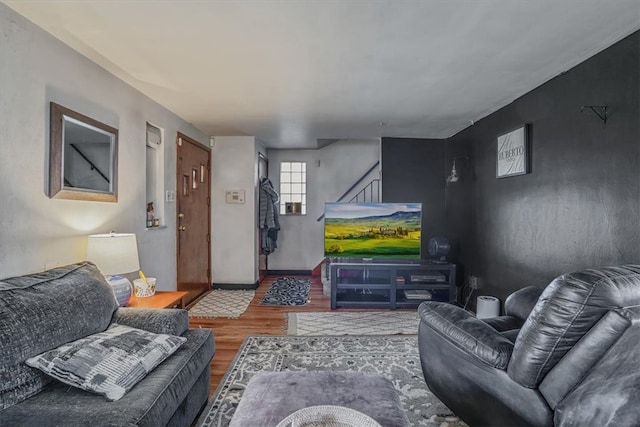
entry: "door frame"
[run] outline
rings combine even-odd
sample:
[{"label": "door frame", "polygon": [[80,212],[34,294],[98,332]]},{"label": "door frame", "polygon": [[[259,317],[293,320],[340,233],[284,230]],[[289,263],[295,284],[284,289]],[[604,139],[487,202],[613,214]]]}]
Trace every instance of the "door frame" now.
[{"label": "door frame", "polygon": [[[176,193],[178,193],[180,183],[179,176],[179,148],[184,142],[189,143],[207,152],[207,176],[206,180],[209,191],[207,198],[207,259],[207,290],[211,290],[212,286],[212,274],[211,267],[212,263],[211,256],[211,192],[211,148],[180,132],[177,132],[176,141],[176,162],[175,166],[176,184]],[[180,212],[180,205],[176,203],[175,216],[175,221],[176,245],[175,249],[176,259],[176,289],[179,285],[179,271],[180,267],[179,258],[179,246],[180,232],[179,228],[180,220],[179,216]],[[179,200],[176,195],[176,202]]]}]

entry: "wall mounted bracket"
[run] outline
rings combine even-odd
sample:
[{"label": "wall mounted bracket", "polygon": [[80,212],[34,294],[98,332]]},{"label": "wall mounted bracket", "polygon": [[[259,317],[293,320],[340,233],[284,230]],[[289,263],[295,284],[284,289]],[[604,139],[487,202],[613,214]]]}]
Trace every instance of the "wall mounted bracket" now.
[{"label": "wall mounted bracket", "polygon": [[585,109],[589,109],[593,111],[603,122],[605,127],[606,127],[607,117],[607,106],[598,106],[584,105],[586,106],[582,106],[580,112],[584,112]]}]

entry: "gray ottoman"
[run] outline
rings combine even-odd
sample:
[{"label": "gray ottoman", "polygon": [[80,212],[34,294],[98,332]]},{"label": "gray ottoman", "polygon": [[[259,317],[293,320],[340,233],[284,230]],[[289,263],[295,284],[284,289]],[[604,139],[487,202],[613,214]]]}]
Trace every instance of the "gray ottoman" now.
[{"label": "gray ottoman", "polygon": [[229,427],[264,426],[275,426],[290,414],[305,407],[321,405],[329,405],[344,406],[363,413],[374,419],[383,426],[395,427],[410,426],[409,421],[402,407],[399,397],[390,381],[381,375],[344,371],[287,371],[283,372],[264,372],[257,374],[250,380],[232,419]]}]

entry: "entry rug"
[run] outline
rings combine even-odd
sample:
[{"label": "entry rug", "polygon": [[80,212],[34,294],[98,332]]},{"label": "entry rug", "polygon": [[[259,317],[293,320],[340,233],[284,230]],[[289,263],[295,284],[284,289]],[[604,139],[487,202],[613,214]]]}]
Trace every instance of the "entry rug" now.
[{"label": "entry rug", "polygon": [[302,278],[281,277],[276,279],[267,291],[259,304],[268,305],[277,305],[294,306],[307,304],[309,299],[310,283],[310,279]]},{"label": "entry rug", "polygon": [[412,426],[443,427],[460,427],[466,425],[428,390],[422,373],[418,351],[417,336],[351,336],[329,337],[269,336],[248,336],[244,342],[204,411],[196,424],[197,427],[227,427],[249,381],[257,373],[263,371],[353,371],[381,374],[392,381]]},{"label": "entry rug", "polygon": [[419,318],[417,311],[398,312],[387,311],[383,312],[309,312],[287,313],[287,335],[378,335],[417,334],[418,330]]},{"label": "entry rug", "polygon": [[238,318],[245,312],[255,295],[255,291],[251,290],[223,290],[215,289],[199,301],[188,311],[189,317],[210,318],[222,317],[234,319]]}]

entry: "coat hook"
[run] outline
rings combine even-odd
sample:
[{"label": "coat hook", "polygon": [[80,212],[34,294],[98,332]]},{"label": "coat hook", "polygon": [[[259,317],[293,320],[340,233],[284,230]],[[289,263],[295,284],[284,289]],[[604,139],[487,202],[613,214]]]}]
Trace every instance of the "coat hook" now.
[{"label": "coat hook", "polygon": [[605,127],[606,127],[607,117],[607,106],[598,106],[584,105],[586,106],[582,106],[580,111],[583,112],[587,108],[593,111],[603,122]]}]

